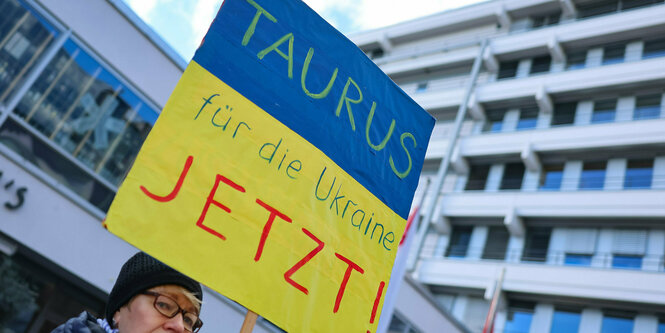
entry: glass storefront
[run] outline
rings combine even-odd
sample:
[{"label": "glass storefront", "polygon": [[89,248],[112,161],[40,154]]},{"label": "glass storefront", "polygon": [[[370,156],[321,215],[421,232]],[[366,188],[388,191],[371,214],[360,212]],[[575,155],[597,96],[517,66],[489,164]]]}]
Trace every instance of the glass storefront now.
[{"label": "glass storefront", "polygon": [[[24,253],[20,251],[10,256],[0,251],[0,333],[48,333],[71,317],[76,316],[85,310],[96,316],[103,316],[105,304],[105,296],[99,291],[82,288],[86,283],[75,278],[69,277],[65,278],[36,261],[45,260],[28,252]],[[46,264],[54,267],[54,264]]]},{"label": "glass storefront", "polygon": [[61,33],[25,3],[17,0],[0,0],[0,102],[6,110],[0,120],[0,142],[37,166],[56,182],[64,185],[103,212],[107,210],[118,186],[122,182],[156,119],[158,113],[151,103],[87,49],[73,36],[68,38],[65,34],[57,52],[44,52]]}]

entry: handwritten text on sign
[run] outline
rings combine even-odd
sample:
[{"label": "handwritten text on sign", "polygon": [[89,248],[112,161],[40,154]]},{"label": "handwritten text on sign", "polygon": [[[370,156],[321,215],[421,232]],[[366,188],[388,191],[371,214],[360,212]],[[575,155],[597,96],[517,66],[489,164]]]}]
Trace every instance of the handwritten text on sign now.
[{"label": "handwritten text on sign", "polygon": [[[322,79],[325,67],[311,59],[313,47],[306,55],[291,45],[297,41],[297,34],[279,30],[302,31],[291,19],[305,12],[319,21],[305,21],[311,29],[332,29],[299,1],[256,2],[249,0],[226,0],[201,47],[183,75],[153,129],[106,217],[109,230],[159,259],[260,314],[290,332],[374,332],[385,289],[405,223],[402,200],[410,202],[417,179],[431,128],[430,119],[380,112],[375,103],[364,103],[359,95],[372,96],[372,85],[379,81],[395,89],[375,67],[360,66],[355,73],[352,64],[335,66],[334,73],[345,74],[349,80]],[[383,86],[376,95],[396,106],[410,106],[409,112],[421,111]],[[354,121],[366,123],[363,135],[353,129]],[[320,54],[331,55],[330,45],[322,45]],[[278,29],[261,29],[263,23],[277,24]],[[332,30],[319,37],[341,38]],[[292,79],[300,71],[302,82]],[[377,78],[366,76],[365,72],[375,73]],[[392,133],[401,133],[398,141]]]}]

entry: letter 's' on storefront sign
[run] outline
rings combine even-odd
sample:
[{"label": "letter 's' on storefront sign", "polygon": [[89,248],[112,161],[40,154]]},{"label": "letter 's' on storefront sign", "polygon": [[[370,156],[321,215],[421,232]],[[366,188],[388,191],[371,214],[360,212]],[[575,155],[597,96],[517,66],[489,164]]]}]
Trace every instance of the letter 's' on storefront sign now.
[{"label": "letter 's' on storefront sign", "polygon": [[3,170],[0,170],[0,192],[4,192],[10,195],[8,198],[4,200],[4,196],[1,196],[0,203],[6,209],[10,211],[15,211],[22,207],[25,201],[25,198],[28,190],[27,187],[18,185],[15,179],[11,178],[6,175],[3,177],[4,173]]},{"label": "letter 's' on storefront sign", "polygon": [[105,219],[109,230],[152,255],[291,332],[375,332],[386,286],[421,170],[434,119],[405,94],[353,44],[299,0],[226,0],[156,123]]}]

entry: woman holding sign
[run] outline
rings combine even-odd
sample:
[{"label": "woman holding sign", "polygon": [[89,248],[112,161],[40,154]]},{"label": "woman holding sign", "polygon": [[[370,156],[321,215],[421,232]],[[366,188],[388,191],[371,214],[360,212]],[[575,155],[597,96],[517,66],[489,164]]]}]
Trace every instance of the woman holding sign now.
[{"label": "woman holding sign", "polygon": [[77,333],[81,332],[104,333],[143,333],[164,331],[181,333],[186,332],[196,332],[203,326],[199,316],[202,299],[202,291],[199,283],[174,270],[143,252],[139,252],[127,261],[123,266],[109,297],[106,309],[106,317],[102,319],[97,319],[85,312],[55,329],[52,333]]}]

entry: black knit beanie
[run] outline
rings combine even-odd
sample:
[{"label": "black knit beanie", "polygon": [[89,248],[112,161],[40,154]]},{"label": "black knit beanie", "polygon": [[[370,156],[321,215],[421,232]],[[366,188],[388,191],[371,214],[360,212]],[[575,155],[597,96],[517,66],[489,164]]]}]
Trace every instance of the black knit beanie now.
[{"label": "black knit beanie", "polygon": [[115,284],[109,296],[106,308],[106,319],[109,324],[112,324],[114,314],[134,296],[150,288],[162,285],[172,284],[180,286],[192,292],[198,299],[202,301],[202,290],[199,283],[171,268],[143,252],[139,252],[129,259],[122,267]]}]

